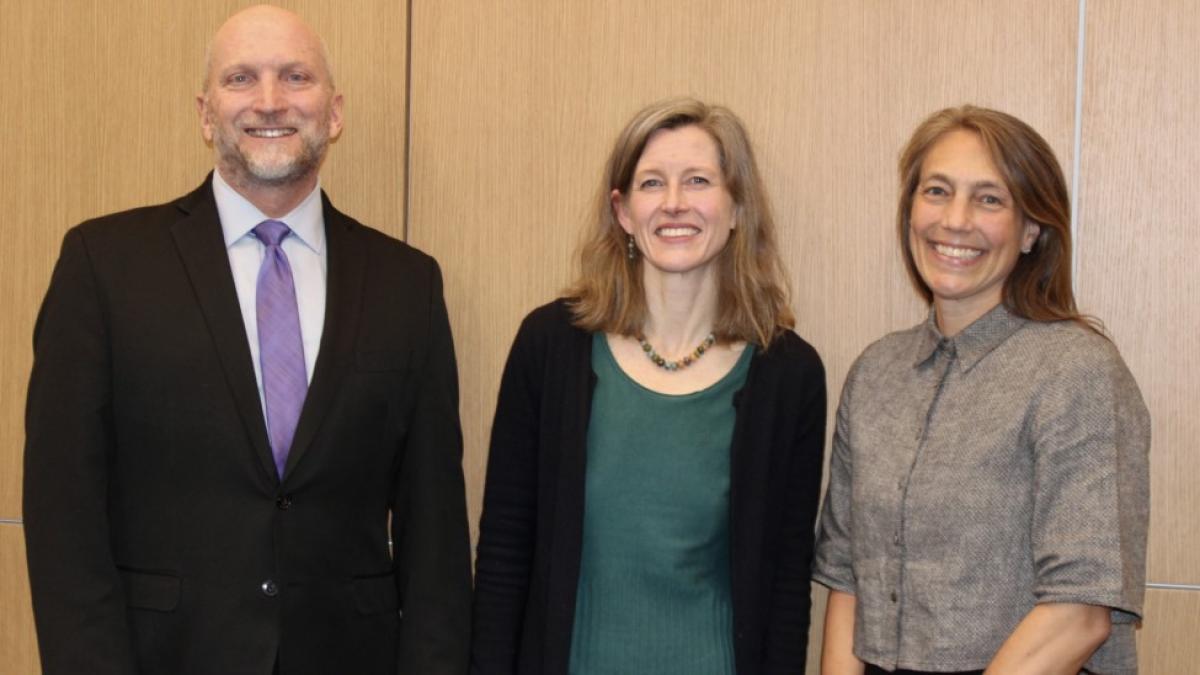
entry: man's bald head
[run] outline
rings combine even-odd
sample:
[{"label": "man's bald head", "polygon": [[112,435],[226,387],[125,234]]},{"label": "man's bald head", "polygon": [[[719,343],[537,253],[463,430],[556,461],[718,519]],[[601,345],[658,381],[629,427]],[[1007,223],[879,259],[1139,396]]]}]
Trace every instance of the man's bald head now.
[{"label": "man's bald head", "polygon": [[291,41],[297,49],[310,53],[323,70],[323,79],[332,90],[334,83],[332,68],[323,39],[297,14],[282,8],[264,4],[249,7],[236,13],[227,19],[215,33],[206,50],[204,76],[202,83],[202,91],[207,93],[212,85],[212,80],[230,44],[241,44],[246,40],[253,42],[264,39],[283,39]]}]

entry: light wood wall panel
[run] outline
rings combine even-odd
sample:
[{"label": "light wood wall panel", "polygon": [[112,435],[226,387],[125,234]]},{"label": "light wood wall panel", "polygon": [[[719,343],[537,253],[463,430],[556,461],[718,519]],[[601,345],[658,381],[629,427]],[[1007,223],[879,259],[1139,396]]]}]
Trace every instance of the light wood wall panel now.
[{"label": "light wood wall panel", "polygon": [[571,280],[573,251],[610,145],[624,122],[643,104],[671,95],[692,95],[729,105],[745,119],[755,140],[780,221],[784,253],[792,269],[801,334],[815,343],[827,361],[834,396],[850,360],[872,339],[922,318],[924,311],[907,285],[894,242],[895,160],[908,131],[926,114],[942,106],[970,100],[1011,110],[1041,129],[1064,158],[1070,159],[1076,18],[1074,4],[1030,2],[940,3],[761,2],[738,4],[710,0],[692,3],[684,13],[637,1],[548,5],[534,0],[495,2],[417,0],[414,5],[410,242],[438,256],[446,270],[447,290],[461,363],[473,513],[477,515],[486,437],[503,359],[520,318]]},{"label": "light wood wall panel", "polygon": [[1200,592],[1184,590],[1171,590],[1149,589],[1146,596],[1143,626],[1138,632],[1139,667],[1141,675],[1176,675],[1197,672],[1197,665],[1200,652],[1197,648],[1197,637],[1200,633]]},{"label": "light wood wall panel", "polygon": [[[832,403],[852,359],[873,339],[922,319],[924,311],[906,280],[892,232],[896,193],[895,163],[901,145],[922,117],[940,107],[971,101],[1012,111],[1041,130],[1069,166],[1071,158],[1078,9],[1075,2],[843,2],[839,0],[728,3],[720,0],[699,0],[683,7],[627,0],[599,3],[548,3],[531,0],[413,0],[410,240],[442,261],[461,371],[467,480],[473,521],[479,514],[488,437],[503,360],[521,317],[555,295],[572,277],[573,250],[598,183],[606,153],[623,123],[642,105],[671,95],[692,95],[731,106],[748,123],[772,195],[795,290],[799,332],[818,348],[826,362]],[[813,644],[819,644],[819,621],[814,623]]]},{"label": "light wood wall panel", "polygon": [[36,646],[25,561],[25,550],[23,528],[13,524],[0,524],[0,607],[0,671],[14,675],[29,675],[41,671]]},{"label": "light wood wall panel", "polygon": [[[1200,490],[1195,479],[1200,473],[1200,414],[1200,280],[1195,261],[1200,255],[1200,231],[1192,198],[1200,170],[1200,96],[1195,67],[1200,55],[1195,36],[1200,30],[1200,5],[1184,0],[1148,0],[1144,2],[1093,2],[1088,5],[1086,70],[1083,111],[1078,251],[1078,285],[1082,306],[1104,320],[1138,380],[1152,415],[1152,520],[1148,560],[1150,581],[1200,585]],[[1187,643],[1194,663],[1200,662],[1200,644]],[[1200,615],[1193,615],[1193,635],[1200,635]]]},{"label": "light wood wall panel", "polygon": [[[197,186],[212,165],[212,154],[200,136],[194,97],[200,88],[206,42],[227,15],[251,2],[211,0],[186,4],[125,0],[6,0],[0,4],[0,56],[8,78],[0,106],[0,205],[6,217],[7,246],[0,247],[0,300],[5,318],[0,328],[0,517],[19,517],[23,405],[31,357],[31,328],[65,229],[87,218],[126,208],[169,200]],[[277,3],[298,10],[325,37],[346,104],[346,128],[341,140],[332,147],[322,183],[338,206],[363,221],[399,237],[403,232],[406,119],[406,6],[389,0],[368,0],[336,4],[313,0]]]}]

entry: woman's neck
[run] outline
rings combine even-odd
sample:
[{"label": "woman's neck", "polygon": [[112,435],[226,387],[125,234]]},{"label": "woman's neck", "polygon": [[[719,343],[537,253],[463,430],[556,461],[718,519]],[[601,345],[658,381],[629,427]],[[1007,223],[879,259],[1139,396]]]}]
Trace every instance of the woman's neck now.
[{"label": "woman's neck", "polygon": [[1000,298],[988,299],[982,302],[958,301],[942,301],[935,297],[934,301],[936,322],[939,330],[944,337],[953,337],[997,306],[1000,302]]},{"label": "woman's neck", "polygon": [[669,358],[689,353],[712,331],[716,320],[717,298],[717,287],[715,270],[710,267],[702,271],[678,274],[647,270],[643,278],[648,314],[643,330],[645,339],[661,354]]}]

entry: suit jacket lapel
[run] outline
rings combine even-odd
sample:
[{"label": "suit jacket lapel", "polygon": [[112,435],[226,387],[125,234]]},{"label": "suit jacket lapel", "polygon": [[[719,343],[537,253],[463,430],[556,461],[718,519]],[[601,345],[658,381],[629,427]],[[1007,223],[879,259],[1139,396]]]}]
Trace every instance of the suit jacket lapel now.
[{"label": "suit jacket lapel", "polygon": [[323,332],[313,376],[296,430],[284,474],[285,481],[307,451],[327,412],[343,378],[353,359],[354,338],[359,322],[366,255],[362,238],[356,235],[354,221],[332,207],[326,195],[322,193],[327,249],[327,290]]},{"label": "suit jacket lapel", "polygon": [[170,228],[213,340],[228,384],[253,449],[264,472],[273,484],[279,482],[270,448],[247,337],[212,191],[211,175],[200,188],[180,200],[177,205],[185,215]]}]

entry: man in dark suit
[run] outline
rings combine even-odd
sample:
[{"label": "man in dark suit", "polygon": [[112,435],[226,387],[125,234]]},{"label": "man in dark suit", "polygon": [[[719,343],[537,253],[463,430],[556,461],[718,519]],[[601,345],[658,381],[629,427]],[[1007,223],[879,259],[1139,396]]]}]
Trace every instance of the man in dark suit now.
[{"label": "man in dark suit", "polygon": [[197,190],[173,202],[90,220],[68,232],[34,331],[35,359],[28,398],[24,512],[30,574],[42,664],[47,675],[460,674],[467,668],[470,577],[455,363],[438,266],[432,259],[341,214],[320,191],[317,176],[328,142],[342,130],[341,106],[320,40],[295,14],[261,5],[236,14],[218,31],[210,48],[205,89],[197,100],[204,136],[215,148],[217,169]]}]

